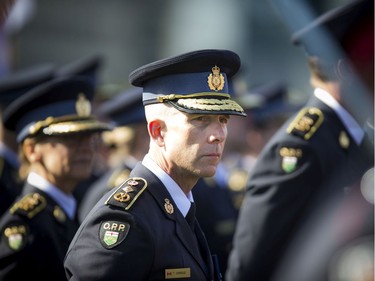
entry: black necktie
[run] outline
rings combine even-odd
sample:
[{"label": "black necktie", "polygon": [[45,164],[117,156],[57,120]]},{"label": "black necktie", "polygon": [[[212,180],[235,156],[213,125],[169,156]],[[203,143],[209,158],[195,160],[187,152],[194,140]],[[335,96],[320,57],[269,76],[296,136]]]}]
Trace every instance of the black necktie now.
[{"label": "black necktie", "polygon": [[189,210],[185,218],[193,231],[194,231],[195,214],[195,203],[193,202],[191,202],[191,205]]}]

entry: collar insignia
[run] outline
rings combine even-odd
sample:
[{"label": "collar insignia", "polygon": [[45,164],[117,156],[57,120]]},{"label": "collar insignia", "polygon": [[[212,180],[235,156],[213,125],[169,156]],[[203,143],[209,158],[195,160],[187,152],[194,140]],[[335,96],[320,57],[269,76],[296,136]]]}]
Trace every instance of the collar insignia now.
[{"label": "collar insignia", "polygon": [[344,149],[348,149],[349,145],[350,145],[350,141],[348,136],[345,131],[341,131],[339,137],[339,142],[340,146]]},{"label": "collar insignia", "polygon": [[165,198],[167,199],[164,199],[165,202],[164,207],[167,213],[169,214],[173,214],[174,212],[174,205],[173,207],[172,203],[170,203],[169,199]]}]

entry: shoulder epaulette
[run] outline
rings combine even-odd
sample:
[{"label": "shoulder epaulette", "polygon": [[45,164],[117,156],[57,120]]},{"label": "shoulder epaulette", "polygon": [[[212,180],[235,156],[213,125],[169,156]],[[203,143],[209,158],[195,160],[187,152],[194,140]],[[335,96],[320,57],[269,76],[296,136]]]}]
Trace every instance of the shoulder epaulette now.
[{"label": "shoulder epaulette", "polygon": [[37,193],[30,193],[32,194],[28,194],[18,201],[11,207],[10,212],[10,213],[14,214],[15,213],[25,216],[29,218],[32,218],[46,207],[46,200],[41,194]]},{"label": "shoulder epaulette", "polygon": [[287,129],[288,134],[293,134],[301,137],[306,140],[310,139],[314,134],[323,122],[324,118],[323,114],[320,109],[312,107],[314,108],[304,108],[299,112],[295,118],[290,124]]},{"label": "shoulder epaulette", "polygon": [[147,182],[145,179],[136,177],[134,178],[130,178],[121,184],[110,196],[106,201],[105,204],[110,205],[121,207],[125,209],[125,210],[129,210],[130,208],[146,188],[147,186]]},{"label": "shoulder epaulette", "polygon": [[107,182],[107,185],[108,189],[111,189],[115,187],[120,185],[123,182],[129,177],[131,171],[129,169],[125,168],[123,169],[119,169],[115,170],[109,178]]}]

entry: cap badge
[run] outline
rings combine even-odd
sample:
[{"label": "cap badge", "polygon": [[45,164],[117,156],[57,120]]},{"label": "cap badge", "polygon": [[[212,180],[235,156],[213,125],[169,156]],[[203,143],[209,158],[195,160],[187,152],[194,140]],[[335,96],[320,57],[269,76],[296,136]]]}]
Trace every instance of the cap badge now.
[{"label": "cap badge", "polygon": [[215,65],[216,66],[212,67],[212,72],[208,77],[208,85],[210,89],[217,92],[218,91],[223,89],[224,87],[225,82],[224,77],[220,72],[220,68],[219,67]]},{"label": "cap badge", "polygon": [[164,199],[165,202],[164,207],[167,213],[169,214],[173,214],[174,212],[174,208],[172,204],[170,203],[169,199],[165,198],[167,199]]},{"label": "cap badge", "polygon": [[78,116],[80,116],[85,117],[90,115],[91,111],[91,105],[89,101],[85,96],[84,93],[80,93],[76,102],[76,109]]}]

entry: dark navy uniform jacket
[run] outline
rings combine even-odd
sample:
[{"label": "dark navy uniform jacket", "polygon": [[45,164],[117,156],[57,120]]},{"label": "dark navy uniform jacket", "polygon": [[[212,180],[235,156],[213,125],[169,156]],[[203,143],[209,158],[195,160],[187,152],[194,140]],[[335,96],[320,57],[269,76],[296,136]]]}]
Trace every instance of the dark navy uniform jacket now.
[{"label": "dark navy uniform jacket", "polygon": [[68,280],[162,280],[166,279],[185,280],[213,280],[213,267],[210,253],[206,240],[196,220],[195,235],[186,220],[178,209],[164,185],[154,174],[140,163],[131,171],[130,178],[104,196],[87,216],[81,225],[69,248],[64,264]]},{"label": "dark navy uniform jacket", "polygon": [[10,209],[2,217],[0,223],[1,238],[0,245],[0,280],[66,280],[63,265],[63,260],[69,245],[78,227],[77,221],[70,220],[63,210],[55,201],[44,192],[29,184],[25,184],[22,194],[18,198]]},{"label": "dark navy uniform jacket", "polygon": [[249,181],[248,186],[237,224],[234,240],[234,247],[230,255],[228,267],[226,274],[227,280],[269,280],[288,243],[303,220],[313,202],[332,194],[339,196],[345,194],[345,188],[352,185],[371,165],[371,161],[354,141],[334,111],[313,95],[304,109],[280,128],[263,150]]},{"label": "dark navy uniform jacket", "polygon": [[196,215],[198,221],[206,236],[211,252],[217,256],[221,272],[225,272],[227,264],[228,255],[232,245],[232,241],[238,212],[233,203],[230,191],[227,187],[220,187],[218,183],[212,178],[201,178],[194,187],[192,191],[197,208]]},{"label": "dark navy uniform jacket", "polygon": [[18,167],[14,167],[7,159],[5,156],[0,155],[0,216],[9,208],[16,198],[21,192],[23,184],[18,178]]}]

